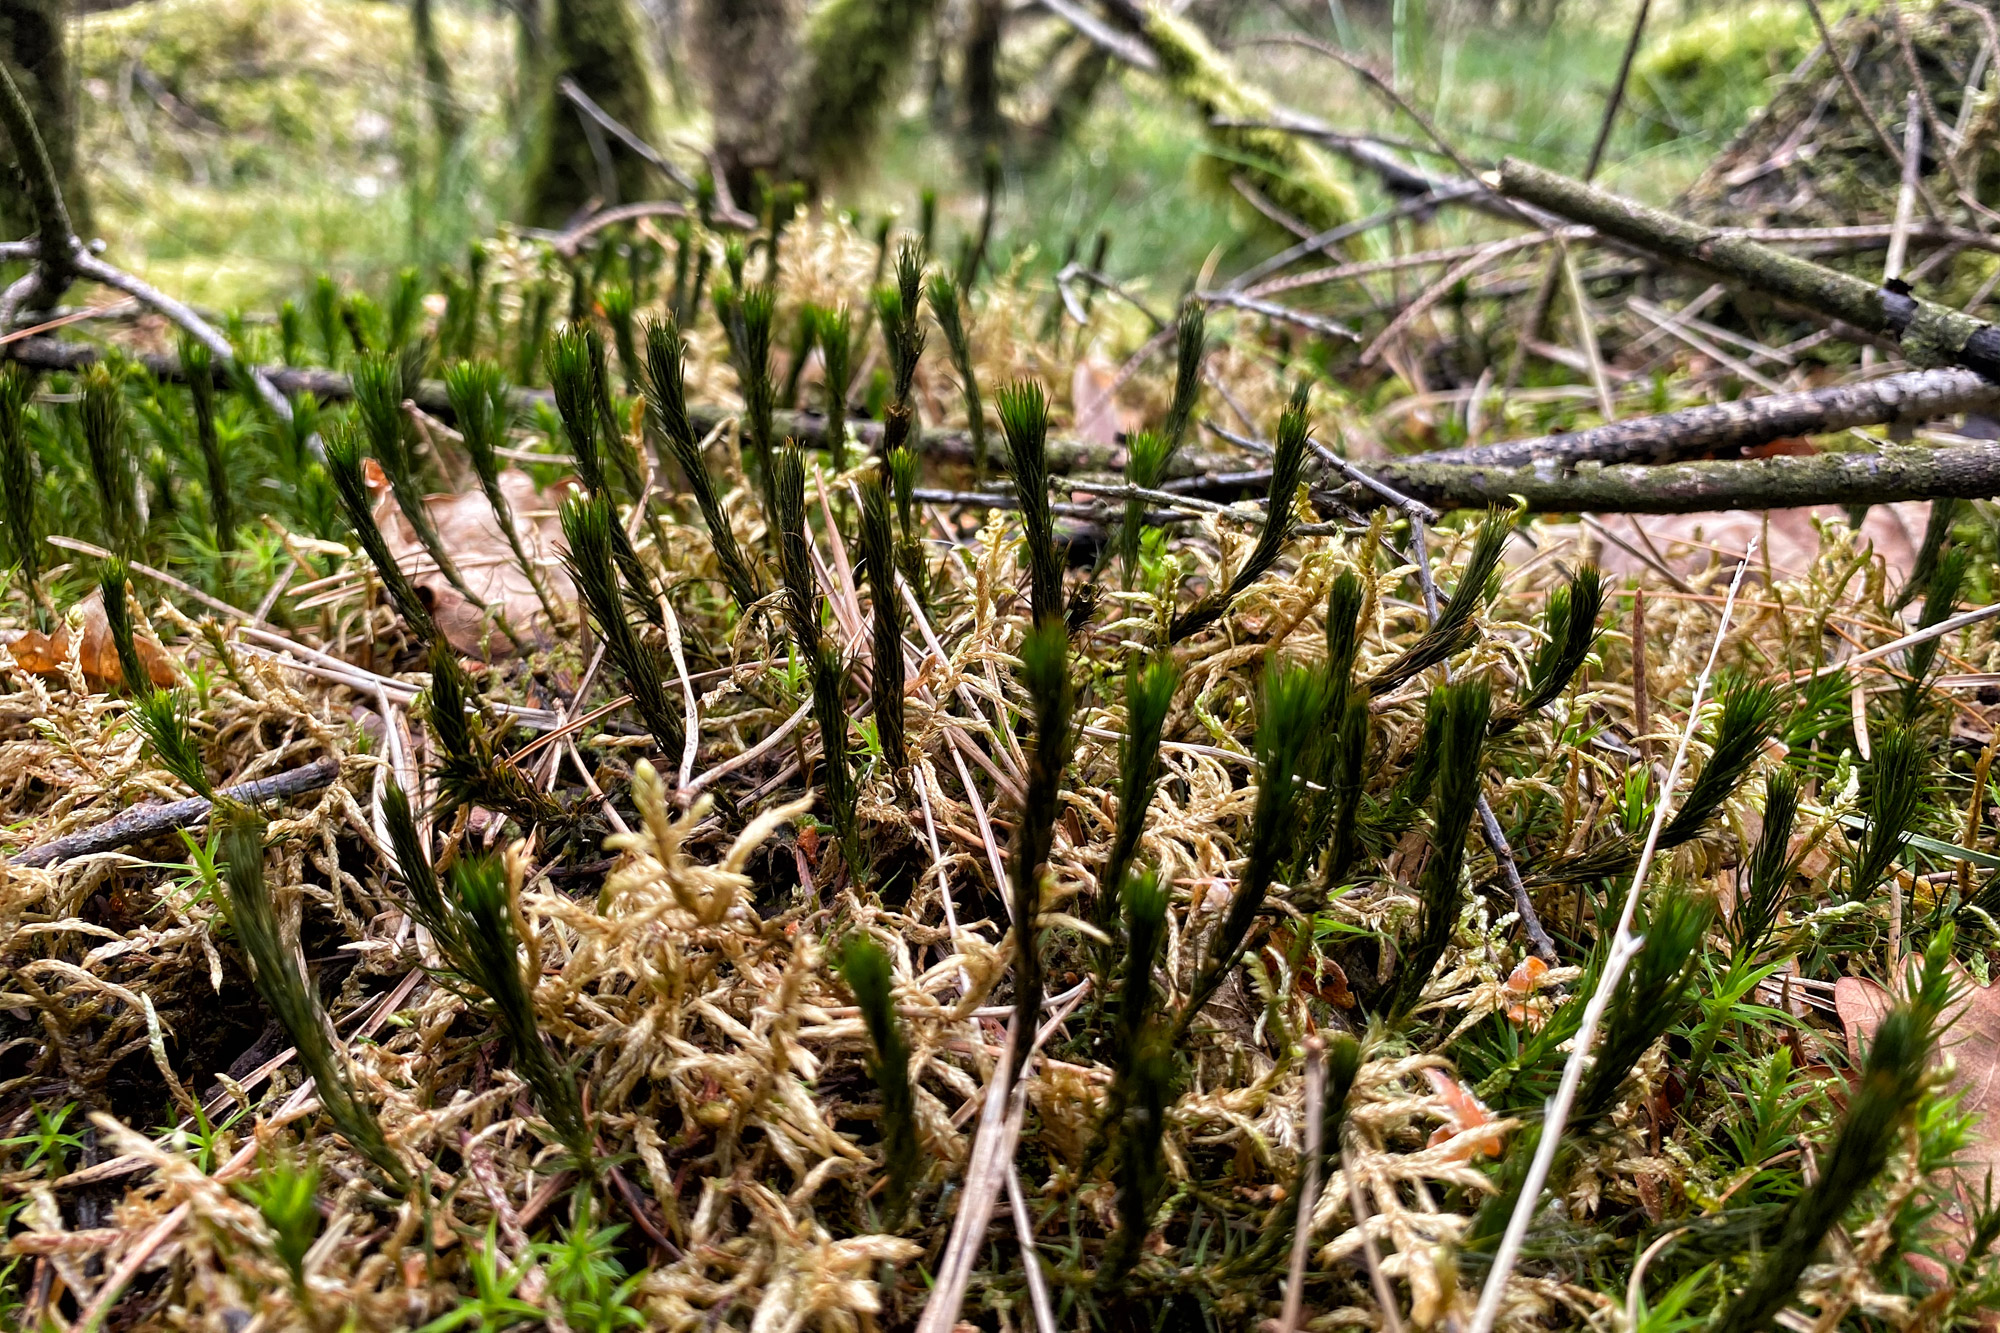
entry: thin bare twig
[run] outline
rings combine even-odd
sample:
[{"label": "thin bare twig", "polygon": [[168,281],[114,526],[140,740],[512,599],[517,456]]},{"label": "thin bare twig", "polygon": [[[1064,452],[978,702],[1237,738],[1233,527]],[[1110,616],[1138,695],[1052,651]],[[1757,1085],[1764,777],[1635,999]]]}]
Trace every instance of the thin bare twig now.
[{"label": "thin bare twig", "polygon": [[1315,1034],[1305,1041],[1305,1090],[1304,1113],[1305,1164],[1299,1197],[1285,1293],[1276,1333],[1293,1333],[1297,1328],[1302,1306],[1305,1267],[1310,1247],[1313,1214],[1320,1186],[1325,1087],[1324,1040]]},{"label": "thin bare twig", "polygon": [[1754,539],[1735,572],[1705,664],[1696,682],[1687,717],[1609,947],[1603,973],[1586,1007],[1568,1057],[1559,1089],[1548,1105],[1539,1141],[1470,1326],[1470,1333],[1491,1333],[1499,1307],[1551,1170],[1601,1022],[1624,973],[1644,941],[1632,933],[1639,897],[1649,874],[1661,833],[1674,806],[1674,793],[1696,730],[1704,697],[1729,627],[1734,603],[1756,545]]}]

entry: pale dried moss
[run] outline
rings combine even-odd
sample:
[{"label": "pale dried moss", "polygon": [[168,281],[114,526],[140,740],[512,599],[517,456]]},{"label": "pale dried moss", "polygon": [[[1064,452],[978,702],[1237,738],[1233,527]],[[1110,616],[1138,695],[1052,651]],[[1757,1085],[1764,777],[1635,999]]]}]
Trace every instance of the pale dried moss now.
[{"label": "pale dried moss", "polygon": [[[967,544],[940,553],[934,616],[910,640],[944,648],[912,676],[913,789],[874,774],[862,793],[864,819],[917,847],[922,879],[895,909],[851,889],[807,895],[776,888],[775,858],[831,881],[836,857],[799,833],[808,813],[796,777],[751,800],[791,751],[724,788],[737,809],[678,808],[650,765],[634,772],[632,831],[604,844],[615,861],[595,898],[574,899],[525,844],[507,852],[544,1031],[581,1064],[600,1165],[615,1164],[681,1254],[646,1271],[635,1300],[656,1327],[853,1328],[908,1320],[921,1288],[879,1285],[884,1264],[907,1277],[937,1254],[996,1057],[1013,939],[991,896],[1023,766],[1013,668],[1024,616],[1017,528],[996,512]],[[385,881],[376,801],[386,778],[380,701],[306,678],[238,645],[216,662],[183,620],[161,613],[155,622],[209,689],[197,728],[217,774],[268,773],[329,752],[344,757],[344,781],[274,821],[271,884],[315,958],[344,949],[361,960],[330,1004],[357,1071],[398,1153],[441,1176],[424,1206],[382,1197],[282,1064],[200,1171],[189,1131],[156,1133],[157,1108],[97,1123],[99,1153],[153,1168],[125,1178],[104,1230],[69,1231],[44,1181],[13,1177],[31,1195],[16,1245],[52,1254],[76,1291],[96,1291],[85,1256],[114,1271],[184,1206],[150,1263],[173,1278],[140,1327],[212,1327],[241,1312],[287,1328],[351,1316],[357,1329],[408,1327],[452,1309],[473,1289],[472,1255],[489,1235],[526,1295],[546,1292],[546,1264],[528,1244],[569,1213],[562,1160],[475,1005],[425,978],[426,952]],[[200,882],[118,856],[9,875],[0,891],[0,947],[13,964],[2,1002],[31,1016],[5,1097],[97,1098],[103,1071],[127,1055],[161,1063],[157,1107],[177,1082],[203,1096],[212,1071],[173,1066],[209,1007],[243,1003],[247,988]],[[1360,670],[1379,667],[1422,629],[1407,570],[1379,558],[1378,531],[1305,538],[1220,623],[1177,650],[1184,672],[1141,855],[1173,878],[1165,977],[1172,1004],[1239,869],[1256,776],[1248,748],[1253,678],[1267,658],[1318,659],[1327,585],[1357,563],[1371,578]],[[1452,1255],[1486,1180],[1478,1153],[1519,1127],[1467,1118],[1429,1071],[1452,1072],[1448,1055],[1389,1042],[1370,1050],[1353,1094],[1348,1155],[1315,1206],[1315,1262],[1332,1274],[1330,1324],[1374,1322],[1348,1174],[1361,1188],[1385,1272],[1422,1326],[1466,1313],[1477,1286]],[[1219,1190],[1290,1188],[1302,1142],[1302,1036],[1328,1019],[1271,947],[1218,1000],[1167,1122],[1168,1186],[1155,1222],[1167,1237]],[[22,844],[90,825],[142,795],[180,795],[74,665],[55,680],[7,670],[0,706],[0,780]],[[1531,718],[1497,749],[1488,790],[1504,823],[1534,798],[1557,803],[1578,844],[1606,825],[1623,789],[1627,764],[1613,749],[1555,746],[1561,713],[1594,714],[1625,744],[1636,743],[1623,598],[1614,598],[1594,663],[1551,715]],[[1157,587],[1112,599],[1079,669],[1098,669],[1055,835],[1047,921],[1086,916],[1116,812],[1117,642],[1144,643],[1171,609]],[[854,931],[872,934],[891,957],[927,1163],[918,1224],[902,1237],[871,1230],[879,1167],[865,1025],[830,966],[831,945]],[[1033,1207],[1076,1201],[1085,1236],[1115,1227],[1115,1192],[1100,1176],[1080,1177],[1110,1068],[1057,1038],[1060,1049],[1029,1064],[1029,1125],[1018,1154]],[[1879,643],[1885,628],[1849,623],[1886,582],[1837,522],[1811,568],[1753,589],[1732,623],[1723,659],[1763,672],[1784,665],[1787,639],[1810,644],[1822,612]],[[1504,576],[1484,640],[1452,664],[1508,688],[1523,676],[1545,592],[1585,551],[1580,530],[1541,523]],[[325,1223],[300,1297],[276,1259],[268,1226],[231,1189],[265,1149],[304,1142],[323,1167]],[[1502,900],[1473,898],[1421,1007],[1449,1032],[1501,1008],[1521,946]],[[1667,745],[1716,627],[1726,563],[1691,575],[1692,598],[1655,585],[1649,609],[1652,742]],[[1661,1072],[1653,1060],[1565,1189],[1573,1218],[1632,1203],[1642,1188],[1705,1187],[1695,1164],[1649,1153],[1636,1107]],[[738,671],[703,695],[704,769],[762,737],[788,714],[769,691],[773,642],[752,615],[725,645]],[[1232,1275],[1163,1240],[1137,1272],[1155,1290],[1201,1290],[1246,1320],[1268,1311],[1276,1279]],[[871,258],[845,231],[798,229],[787,292],[826,293],[864,276]],[[1343,893],[1329,910],[1343,924],[1395,931],[1413,917],[1416,856],[1397,853],[1390,874]],[[1605,1297],[1526,1274],[1510,1290],[1507,1327],[1604,1318]],[[1028,294],[1004,287],[973,332],[983,372],[998,379],[1039,364],[1005,328],[1034,314]],[[1753,779],[1714,835],[1675,852],[1661,875],[1715,885],[1760,797]],[[1180,534],[1172,549],[1187,578],[1213,584],[1243,558],[1244,531],[1209,519]],[[1403,764],[1420,731],[1425,679],[1378,701],[1381,772]],[[332,649],[394,638],[388,614],[355,598],[329,609]],[[699,534],[670,524],[666,549],[640,544],[677,585],[715,573]],[[1246,357],[1223,357],[1224,380],[1260,411],[1279,400],[1283,378]],[[865,609],[829,540],[833,622],[854,640]],[[982,1269],[972,1299],[1025,1313],[1018,1268]],[[1450,589],[1468,543],[1452,529],[1435,534],[1439,583]],[[729,380],[697,338],[699,392],[720,398]],[[1952,646],[1962,670],[1992,667],[2000,650],[1986,640]],[[957,399],[930,366],[927,411],[948,422]],[[957,775],[962,742],[983,794],[976,810]],[[1545,1012],[1575,979],[1562,970],[1531,1001]],[[615,1188],[600,1188],[598,1217],[629,1223]],[[1492,858],[1474,849],[1471,881],[1491,878]],[[130,911],[117,928],[101,923],[108,898]],[[743,538],[762,540],[739,495]]]}]

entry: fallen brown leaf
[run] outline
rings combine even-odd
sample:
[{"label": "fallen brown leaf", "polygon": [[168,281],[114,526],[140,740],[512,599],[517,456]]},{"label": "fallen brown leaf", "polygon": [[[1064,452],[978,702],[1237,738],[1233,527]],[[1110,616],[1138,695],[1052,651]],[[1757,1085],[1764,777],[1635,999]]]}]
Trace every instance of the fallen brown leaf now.
[{"label": "fallen brown leaf", "polygon": [[[1447,1105],[1450,1121],[1436,1128],[1429,1137],[1427,1145],[1433,1147],[1446,1143],[1467,1131],[1492,1123],[1497,1117],[1467,1087],[1451,1076],[1433,1067],[1425,1071],[1436,1093]],[[1459,1160],[1468,1160],[1474,1155],[1499,1157],[1504,1149],[1498,1139],[1490,1139],[1480,1143],[1464,1145],[1452,1155]]]},{"label": "fallen brown leaf", "polygon": [[[1754,562],[1760,572],[1765,560],[1780,577],[1798,575],[1809,569],[1821,550],[1815,520],[1846,517],[1841,507],[1831,505],[1760,512],[1720,511],[1679,515],[1600,515],[1604,528],[1639,551],[1647,551],[1648,540],[1678,574],[1703,568],[1712,560],[1732,563],[1754,537],[1761,545]],[[1929,517],[1929,502],[1901,502],[1871,506],[1861,527],[1861,536],[1884,561],[1892,587],[1900,583],[1913,565]],[[1648,570],[1649,563],[1613,541],[1604,541],[1599,561],[1607,574],[1626,576]]]},{"label": "fallen brown leaf", "polygon": [[[123,685],[123,675],[99,591],[94,590],[78,605],[82,611],[81,640],[77,655],[87,681],[106,691]],[[51,635],[35,630],[26,630],[6,644],[21,669],[43,675],[59,675],[63,670],[71,649],[70,629],[67,621]],[[135,645],[154,686],[173,687],[177,678],[173,664],[157,646],[141,637]]]},{"label": "fallen brown leaf", "polygon": [[[473,592],[501,614],[524,639],[547,638],[551,628],[533,586],[519,564],[483,493],[475,488],[462,493],[428,495],[425,502],[442,545]],[[485,658],[508,655],[512,646],[438,570],[390,493],[387,481],[372,458],[367,463],[367,481],[376,499],[376,518],[393,555],[431,606],[433,617],[451,644],[464,655]],[[574,600],[574,589],[561,565],[541,563],[556,554],[559,529],[554,514],[561,496],[540,492],[525,472],[507,468],[498,477],[523,547],[537,564],[545,586],[559,606]]]},{"label": "fallen brown leaf", "polygon": [[1072,373],[1071,395],[1074,417],[1072,432],[1077,439],[1110,447],[1116,446],[1121,432],[1132,427],[1111,390],[1116,380],[1116,369],[1099,359],[1087,357],[1078,361]]},{"label": "fallen brown leaf", "polygon": [[[1943,1047],[1955,1063],[1950,1089],[1961,1094],[1961,1109],[1976,1114],[1975,1143],[1963,1160],[1960,1176],[1977,1190],[1988,1169],[2000,1178],[2000,984],[1978,987],[1960,972],[1961,1000],[1945,1015]],[[1849,1055],[1858,1067],[1863,1055],[1862,1044],[1872,1036],[1891,1004],[1891,997],[1880,985],[1862,978],[1844,977],[1835,984],[1835,1007],[1844,1029]]]}]

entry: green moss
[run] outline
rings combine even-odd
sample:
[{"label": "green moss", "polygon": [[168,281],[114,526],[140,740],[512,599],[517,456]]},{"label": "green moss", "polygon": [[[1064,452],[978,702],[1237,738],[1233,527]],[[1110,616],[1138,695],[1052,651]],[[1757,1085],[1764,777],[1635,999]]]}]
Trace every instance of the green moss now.
[{"label": "green moss", "polygon": [[[157,0],[73,20],[73,56],[79,86],[79,153],[89,166],[97,229],[115,261],[200,306],[273,308],[324,270],[381,289],[399,266],[459,257],[471,237],[490,233],[506,176],[518,170],[507,109],[496,96],[469,98],[465,152],[446,183],[421,145],[429,140],[408,12],[399,6],[311,0]],[[504,86],[513,61],[509,28],[497,15],[446,5],[434,14],[438,42],[465,89]]]},{"label": "green moss", "polygon": [[[1295,136],[1272,130],[1211,127],[1208,136],[1227,173],[1239,171],[1281,208],[1318,229],[1336,225],[1357,215],[1355,194],[1323,154]],[[1227,63],[1193,25],[1163,14],[1154,14],[1146,30],[1161,61],[1161,75],[1170,92],[1193,108],[1204,120],[1269,121],[1276,107],[1262,91],[1239,81]]]},{"label": "green moss", "polygon": [[1657,30],[1634,61],[1629,93],[1633,110],[1648,120],[1654,139],[1663,140],[1691,131],[1727,133],[1775,79],[1782,79],[1819,41],[1811,15],[1797,0],[1754,0],[1721,7],[1678,25]]}]

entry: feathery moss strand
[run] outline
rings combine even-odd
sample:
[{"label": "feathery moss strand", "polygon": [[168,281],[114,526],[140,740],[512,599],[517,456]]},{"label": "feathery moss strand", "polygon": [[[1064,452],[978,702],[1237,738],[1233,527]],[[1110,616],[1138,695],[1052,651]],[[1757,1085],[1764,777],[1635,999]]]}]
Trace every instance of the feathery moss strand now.
[{"label": "feathery moss strand", "polygon": [[146,738],[149,747],[159,764],[197,794],[213,801],[216,795],[198,746],[189,727],[187,701],[174,692],[148,687],[137,695],[132,715],[135,725]]},{"label": "feathery moss strand", "polygon": [[1382,695],[1469,646],[1479,633],[1473,614],[1485,603],[1488,586],[1502,556],[1514,518],[1504,510],[1489,510],[1478,530],[1458,584],[1432,625],[1420,638],[1367,680],[1363,687],[1371,695]]},{"label": "feathery moss strand", "polygon": [[768,496],[775,445],[773,421],[775,393],[772,381],[770,354],[776,298],[774,289],[766,284],[743,291],[739,285],[717,290],[714,297],[717,315],[724,329],[745,410],[745,431]]},{"label": "feathery moss strand", "polygon": [[37,458],[26,428],[32,385],[29,373],[17,364],[0,365],[0,508],[5,520],[6,551],[27,584],[31,598],[35,596],[39,581],[41,550],[39,531]]},{"label": "feathery moss strand", "polygon": [[1258,788],[1249,831],[1249,850],[1223,919],[1208,942],[1204,962],[1189,993],[1177,1027],[1175,1045],[1241,957],[1279,867],[1290,853],[1295,825],[1300,762],[1326,706],[1324,677],[1314,669],[1268,665],[1259,695],[1258,720],[1254,742]]},{"label": "feathery moss strand", "polygon": [[945,336],[948,351],[960,380],[971,444],[975,484],[983,484],[986,479],[988,448],[983,402],[970,342],[963,316],[964,297],[958,282],[940,273],[932,278],[928,287],[928,298],[933,315]]},{"label": "feathery moss strand", "polygon": [[1113,839],[1098,886],[1097,924],[1108,933],[1115,924],[1117,906],[1138,848],[1160,771],[1161,742],[1167,715],[1180,676],[1174,659],[1161,653],[1142,665],[1135,662],[1127,670],[1125,697],[1126,707],[1125,737],[1120,744],[1118,810]]},{"label": "feathery moss strand", "polygon": [[317,1097],[338,1131],[400,1187],[409,1181],[405,1167],[387,1142],[373,1108],[356,1093],[330,1038],[328,1021],[312,983],[299,971],[296,948],[284,935],[264,877],[264,822],[250,810],[228,804],[216,811],[223,825],[223,880],[228,921],[251,964],[252,978],[266,1005],[290,1038],[304,1072],[314,1080]]},{"label": "feathery moss strand", "polygon": [[1668,892],[1651,912],[1643,927],[1643,943],[1622,981],[1605,1018],[1591,1068],[1582,1086],[1571,1122],[1572,1132],[1585,1133],[1611,1112],[1628,1077],[1655,1043],[1685,1019],[1694,1001],[1693,984],[1705,952],[1704,942],[1714,916],[1713,900],[1682,890]]},{"label": "feathery moss strand", "polygon": [[558,516],[567,546],[566,561],[582,601],[648,731],[665,755],[679,755],[684,742],[684,721],[669,699],[659,662],[626,618],[614,553],[613,533],[618,529],[608,501],[603,496],[572,496],[564,501]]},{"label": "feathery moss strand", "polygon": [[741,551],[721,497],[721,492],[702,455],[700,441],[689,418],[685,395],[684,345],[678,324],[670,315],[645,327],[647,349],[645,393],[649,415],[656,432],[663,438],[694,495],[727,584],[740,609],[746,610],[763,595],[761,584]]},{"label": "feathery moss strand", "polygon": [[769,486],[774,504],[773,535],[782,584],[785,591],[785,610],[792,637],[802,659],[811,660],[820,640],[820,594],[812,563],[806,527],[803,460],[796,446],[788,444],[776,457]]},{"label": "feathery moss strand", "polygon": [[100,599],[120,670],[121,684],[128,697],[138,698],[152,689],[151,673],[138,652],[135,633],[128,600],[128,567],[123,559],[114,558],[106,562],[99,581]]},{"label": "feathery moss strand", "polygon": [[1173,620],[1168,641],[1177,643],[1218,620],[1232,603],[1275,566],[1294,525],[1294,504],[1310,437],[1307,419],[1308,384],[1298,384],[1280,421],[1274,452],[1266,517],[1255,546],[1225,590],[1209,596]]},{"label": "feathery moss strand", "polygon": [[1909,727],[1884,728],[1875,740],[1872,759],[1864,773],[1865,800],[1861,807],[1868,826],[1856,841],[1849,869],[1848,898],[1855,901],[1869,895],[1888,877],[1922,818],[1928,799],[1930,758],[1923,740]]},{"label": "feathery moss strand", "polygon": [[1530,665],[1527,693],[1522,699],[1497,711],[1493,724],[1493,734],[1500,735],[1517,727],[1521,720],[1559,699],[1588,656],[1595,640],[1596,622],[1602,608],[1603,592],[1601,576],[1593,565],[1579,570],[1566,586],[1553,589],[1546,598],[1544,624],[1545,637]]},{"label": "feathery moss strand", "polygon": [[822,355],[825,423],[823,433],[835,472],[845,472],[847,465],[847,399],[852,390],[854,369],[852,355],[854,340],[854,323],[852,313],[844,306],[820,312],[816,336]]},{"label": "feathery moss strand", "polygon": [[87,458],[99,501],[102,524],[110,546],[121,553],[131,553],[139,547],[144,519],[138,485],[138,470],[131,453],[124,398],[118,380],[111,370],[100,363],[90,367],[83,375],[79,411]]},{"label": "feathery moss strand", "polygon": [[1035,721],[1034,746],[1029,758],[1024,804],[1010,849],[1009,870],[1012,915],[1016,941],[1014,1043],[1010,1075],[1018,1077],[1039,1019],[1044,987],[1038,928],[1042,902],[1042,880],[1059,809],[1062,774],[1070,753],[1073,700],[1068,675],[1068,633],[1059,618],[1038,620],[1028,631],[1021,645],[1021,678],[1030,699]]},{"label": "feathery moss strand", "polygon": [[441,638],[432,644],[429,662],[431,675],[427,713],[436,747],[436,774],[441,797],[440,814],[448,814],[463,806],[479,805],[514,816],[525,824],[554,822],[561,814],[553,799],[544,793],[498,748],[497,735],[485,718],[472,682],[449,642]]},{"label": "feathery moss strand", "polygon": [[[1751,767],[1774,731],[1780,701],[1776,689],[1768,684],[1736,678],[1725,684],[1709,760],[1690,786],[1659,834],[1657,845],[1661,852],[1685,844],[1698,836],[1748,775]],[[1636,831],[1609,840],[1586,852],[1553,860],[1526,876],[1531,884],[1586,882],[1628,874],[1638,862],[1641,837]]]},{"label": "feathery moss strand", "polygon": [[1467,680],[1440,687],[1441,742],[1437,762],[1437,801],[1430,853],[1418,882],[1419,920],[1416,939],[1403,951],[1388,1006],[1390,1015],[1400,1018],[1415,1007],[1452,938],[1464,897],[1461,885],[1467,832],[1480,791],[1483,748],[1491,710],[1490,689],[1483,680]]},{"label": "feathery moss strand", "polygon": [[847,670],[839,647],[823,636],[805,658],[810,673],[814,715],[822,738],[822,782],[834,828],[850,878],[859,881],[865,869],[856,810],[856,795],[848,743],[848,719],[843,696]]},{"label": "feathery moss strand", "polygon": [[[1947,547],[1934,561],[1925,583],[1925,603],[1918,622],[1918,629],[1928,629],[1953,614],[1969,574],[1971,562],[1969,552],[1959,547]],[[1906,723],[1916,718],[1930,689],[1929,678],[1943,641],[1934,638],[1911,647],[1905,652],[1903,666],[1907,678],[1902,685],[1902,715]]]},{"label": "feathery moss strand", "polygon": [[1886,1014],[1875,1032],[1860,1079],[1848,1100],[1847,1111],[1831,1147],[1820,1154],[1818,1177],[1788,1204],[1774,1240],[1764,1250],[1749,1281],[1713,1325],[1716,1333],[1751,1333],[1768,1326],[1797,1293],[1800,1279],[1829,1231],[1842,1220],[1865,1189],[1881,1174],[1930,1083],[1930,1062],[1938,1040],[1941,1019],[1952,998],[1953,986],[1948,970],[1952,932],[1947,928],[1931,943],[1908,994]]},{"label": "feathery moss strand", "polygon": [[1199,396],[1207,347],[1206,336],[1206,305],[1190,295],[1181,305],[1176,322],[1176,375],[1172,397],[1160,433],[1165,443],[1166,461],[1170,462],[1185,442],[1186,433]]},{"label": "feathery moss strand", "polygon": [[404,624],[421,644],[428,645],[439,637],[438,628],[426,604],[390,552],[374,518],[371,501],[362,470],[360,445],[349,426],[341,425],[325,437],[326,466],[347,523],[368,556]]},{"label": "feathery moss strand", "polygon": [[558,331],[549,341],[545,363],[559,417],[582,485],[591,496],[603,498],[613,518],[607,537],[629,601],[649,622],[657,624],[663,620],[652,575],[639,559],[622,523],[616,521],[616,497],[605,470],[599,435],[606,425],[606,413],[599,408],[598,387],[601,382],[594,365],[591,338],[582,328],[573,326]]},{"label": "feathery moss strand", "polygon": [[903,623],[901,603],[895,588],[894,542],[888,493],[879,475],[870,475],[861,482],[861,544],[873,612],[872,667],[873,712],[884,757],[892,772],[900,773],[908,767],[905,720],[905,674],[902,645]]},{"label": "feathery moss strand", "polygon": [[1063,613],[1061,578],[1063,563],[1055,543],[1052,511],[1048,489],[1047,436],[1050,422],[1046,397],[1040,383],[1020,380],[999,390],[998,406],[1020,513],[1029,568],[1030,602],[1033,620],[1060,619]]},{"label": "feathery moss strand", "polygon": [[217,549],[225,553],[235,548],[236,521],[233,492],[216,425],[216,402],[212,356],[206,344],[185,334],[180,342],[179,355],[189,389],[197,444],[204,463],[210,513]]},{"label": "feathery moss strand", "polygon": [[1792,854],[1791,840],[1801,797],[1798,778],[1789,768],[1777,768],[1767,776],[1761,831],[1745,872],[1739,881],[1743,886],[1730,924],[1736,960],[1749,961],[1763,948],[1779,921],[1799,859]]},{"label": "feathery moss strand", "polygon": [[840,970],[862,1013],[875,1055],[868,1067],[882,1101],[881,1126],[888,1180],[882,1212],[888,1229],[900,1227],[921,1170],[921,1151],[909,1065],[911,1049],[895,1014],[890,960],[884,949],[863,935],[849,940],[840,956]]},{"label": "feathery moss strand", "polygon": [[476,476],[496,522],[522,572],[530,584],[552,628],[562,623],[539,568],[526,551],[510,504],[501,485],[499,450],[514,416],[507,384],[499,364],[486,360],[457,362],[446,368],[444,379],[447,397]]},{"label": "feathery moss strand", "polygon": [[382,805],[411,915],[426,928],[456,983],[488,1001],[513,1054],[513,1067],[521,1074],[544,1117],[578,1169],[593,1177],[598,1169],[575,1075],[552,1051],[538,1024],[533,983],[520,957],[525,942],[531,960],[537,956],[533,944],[521,938],[516,923],[523,919],[505,868],[497,857],[468,856],[453,864],[441,883],[418,834],[406,794],[392,782]]}]

